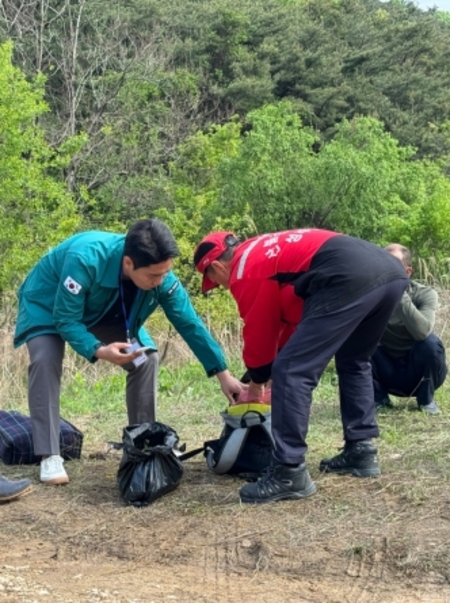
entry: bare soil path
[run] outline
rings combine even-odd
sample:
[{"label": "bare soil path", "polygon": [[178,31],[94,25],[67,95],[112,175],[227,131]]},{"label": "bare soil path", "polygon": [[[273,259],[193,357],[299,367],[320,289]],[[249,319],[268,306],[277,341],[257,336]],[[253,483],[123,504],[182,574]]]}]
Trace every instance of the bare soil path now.
[{"label": "bare soil path", "polygon": [[[429,499],[417,501],[411,497],[410,476],[390,473],[377,480],[361,480],[345,477],[312,475],[319,485],[317,494],[307,500],[259,506],[240,505],[237,493],[241,481],[210,475],[201,460],[187,462],[185,475],[178,489],[150,506],[139,509],[123,505],[116,484],[117,456],[112,455],[103,460],[85,460],[68,464],[71,481],[68,486],[55,488],[37,485],[30,496],[0,507],[0,601],[8,603],[80,603],[279,603],[450,603],[450,494],[435,480],[429,484]],[[7,468],[8,476],[29,475],[36,481],[37,468]]]}]

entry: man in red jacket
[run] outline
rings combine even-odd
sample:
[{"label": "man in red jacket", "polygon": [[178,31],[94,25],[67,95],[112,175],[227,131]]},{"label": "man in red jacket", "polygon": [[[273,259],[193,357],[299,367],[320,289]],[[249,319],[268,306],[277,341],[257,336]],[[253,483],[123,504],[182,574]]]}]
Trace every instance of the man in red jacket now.
[{"label": "man in red jacket", "polygon": [[259,400],[268,380],[272,378],[272,427],[276,448],[271,466],[258,482],[246,485],[240,490],[241,501],[260,503],[284,499],[299,499],[313,494],[316,488],[310,477],[305,464],[306,442],[312,393],[328,363],[334,356],[339,379],[340,405],[345,444],[342,453],[320,462],[320,471],[352,474],[361,478],[380,475],[376,449],[370,439],[378,436],[370,360],[392,312],[409,283],[400,261],[386,251],[366,241],[329,231],[316,229],[299,229],[262,235],[241,243],[231,232],[213,232],[201,241],[194,254],[195,267],[203,274],[203,293],[219,285],[230,290],[237,303],[243,323],[243,358],[251,379],[248,393]]}]

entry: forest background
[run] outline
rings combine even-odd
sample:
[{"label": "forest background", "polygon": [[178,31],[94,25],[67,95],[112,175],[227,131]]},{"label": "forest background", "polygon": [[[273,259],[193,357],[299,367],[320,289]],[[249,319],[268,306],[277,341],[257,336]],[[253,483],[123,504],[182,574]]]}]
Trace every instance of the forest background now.
[{"label": "forest background", "polygon": [[[412,3],[397,0],[243,0],[238,4],[230,0],[114,0],[31,0],[25,3],[3,0],[0,5],[0,253],[0,289],[5,297],[15,290],[34,261],[61,239],[83,229],[124,230],[137,219],[157,215],[172,228],[182,252],[175,268],[203,313],[207,303],[198,295],[199,281],[192,268],[192,251],[199,238],[212,229],[230,228],[243,236],[294,227],[331,228],[381,244],[396,240],[412,248],[417,257],[434,262],[434,274],[447,275],[450,244],[450,14],[439,10],[422,11]],[[234,307],[226,311],[220,294],[207,307],[219,329],[234,315]]]}]

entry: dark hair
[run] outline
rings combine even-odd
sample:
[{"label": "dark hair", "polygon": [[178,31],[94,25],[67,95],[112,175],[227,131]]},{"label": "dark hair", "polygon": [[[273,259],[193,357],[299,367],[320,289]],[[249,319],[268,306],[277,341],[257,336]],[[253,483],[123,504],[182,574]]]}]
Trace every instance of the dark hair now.
[{"label": "dark hair", "polygon": [[146,219],[137,222],[130,228],[125,238],[124,252],[124,256],[128,256],[132,260],[134,269],[137,269],[160,263],[178,256],[180,251],[170,230],[164,223],[157,219]]},{"label": "dark hair", "polygon": [[[227,248],[217,259],[223,261],[227,261],[231,260],[234,254],[235,249],[239,245],[241,241],[235,236],[230,234],[225,237],[224,242]],[[205,241],[199,245],[195,252],[194,257],[194,264],[198,265],[205,255],[211,251],[217,245],[214,243],[209,241]]]}]

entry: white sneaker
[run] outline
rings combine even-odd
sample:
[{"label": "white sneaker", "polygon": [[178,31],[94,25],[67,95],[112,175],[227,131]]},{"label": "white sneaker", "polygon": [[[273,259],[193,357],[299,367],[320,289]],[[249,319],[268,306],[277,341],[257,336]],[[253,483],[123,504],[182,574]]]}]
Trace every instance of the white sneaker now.
[{"label": "white sneaker", "polygon": [[60,455],[52,455],[42,460],[40,466],[40,481],[48,485],[64,484],[69,482],[69,478],[63,466],[64,461]]}]

